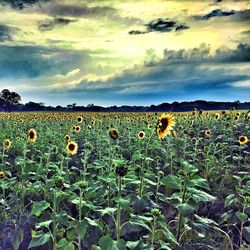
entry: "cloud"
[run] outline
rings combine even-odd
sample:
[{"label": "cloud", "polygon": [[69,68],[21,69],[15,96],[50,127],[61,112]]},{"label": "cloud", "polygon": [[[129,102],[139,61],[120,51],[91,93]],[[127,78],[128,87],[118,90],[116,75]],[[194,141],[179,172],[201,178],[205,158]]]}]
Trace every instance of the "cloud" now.
[{"label": "cloud", "polygon": [[237,11],[235,15],[234,14],[233,19],[234,21],[245,22],[249,22],[250,20],[250,9],[244,9],[246,10]]},{"label": "cloud", "polygon": [[4,4],[7,4],[11,6],[12,8],[16,9],[21,10],[27,7],[35,4],[41,2],[46,2],[51,0],[2,0],[0,1]]},{"label": "cloud", "polygon": [[187,29],[189,29],[189,26],[182,24],[177,26],[176,25],[175,31],[179,31]]},{"label": "cloud", "polygon": [[89,55],[89,51],[74,51],[65,49],[53,48],[48,48],[40,46],[10,46],[0,45],[0,78],[10,79],[25,78],[32,78],[43,77],[45,74],[47,78],[58,74],[63,75],[77,68],[81,68],[84,73],[84,69],[91,60],[91,56]]},{"label": "cloud", "polygon": [[[133,69],[125,70],[121,73],[104,81],[89,81],[82,79],[79,83],[67,88],[57,90],[57,94],[64,93],[71,95],[86,97],[91,95],[96,98],[106,98],[110,95],[115,98],[119,99],[134,98],[140,98],[150,95],[155,98],[161,96],[178,97],[186,97],[187,92],[189,97],[207,94],[219,95],[224,96],[228,94],[234,93],[233,98],[243,94],[243,87],[248,87],[250,78],[250,65],[243,71],[237,69],[238,63],[244,63],[249,62],[249,53],[247,54],[249,46],[244,44],[240,44],[234,49],[230,49],[222,48],[218,49],[214,55],[211,54],[209,46],[204,44],[199,47],[185,50],[165,50],[163,59],[156,58],[153,50],[148,50],[146,60],[144,65],[136,65]],[[230,63],[230,70],[226,67]],[[152,63],[148,62],[152,59]]]},{"label": "cloud", "polygon": [[12,40],[12,29],[8,26],[0,23],[0,42],[8,41]]},{"label": "cloud", "polygon": [[250,62],[250,45],[242,43],[239,43],[235,49],[230,49],[223,47],[217,49],[214,55],[211,55],[210,51],[210,47],[208,45],[202,44],[199,48],[195,48],[187,50],[183,49],[179,50],[170,50],[166,49],[164,52],[164,62],[168,64],[199,63],[231,63]]},{"label": "cloud", "polygon": [[148,24],[145,24],[145,30],[132,30],[127,33],[131,35],[147,34],[145,33],[156,32],[164,32],[179,31],[187,29],[191,28],[190,27],[184,24],[179,24],[175,21],[171,20],[167,18],[165,19],[159,18],[149,22]]},{"label": "cloud", "polygon": [[64,26],[76,21],[75,19],[70,19],[59,17],[57,18],[52,19],[54,20],[48,20],[41,22],[39,22],[38,26],[39,30],[43,32],[44,31],[48,31],[53,29],[57,26]]},{"label": "cloud", "polygon": [[151,21],[150,23],[146,24],[146,26],[149,32],[155,31],[162,32],[168,32],[172,30],[176,25],[176,22],[174,21],[172,21],[168,19],[163,19],[159,18],[159,19]]},{"label": "cloud", "polygon": [[214,10],[209,13],[205,15],[200,15],[194,16],[195,19],[200,20],[208,20],[215,17],[222,17],[234,15],[236,14],[236,11],[233,10],[229,11],[224,11],[220,9],[216,9]]}]

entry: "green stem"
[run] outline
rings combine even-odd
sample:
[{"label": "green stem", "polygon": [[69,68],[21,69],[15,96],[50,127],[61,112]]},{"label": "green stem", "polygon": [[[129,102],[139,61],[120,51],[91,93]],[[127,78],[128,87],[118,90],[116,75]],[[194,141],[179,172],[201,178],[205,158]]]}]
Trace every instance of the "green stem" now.
[{"label": "green stem", "polygon": [[[179,241],[180,237],[181,230],[182,224],[183,215],[180,213],[179,216],[178,226],[177,235],[177,241]],[[186,182],[184,182],[184,184],[182,196],[182,205],[185,201],[186,189]]]},{"label": "green stem", "polygon": [[121,194],[121,189],[122,183],[121,176],[118,175],[118,200],[117,211],[116,226],[117,240],[119,240],[121,235],[120,226],[121,228],[121,208],[120,204]]},{"label": "green stem", "polygon": [[156,218],[154,215],[152,230],[151,246],[151,249],[154,249],[154,244],[155,232]]},{"label": "green stem", "polygon": [[56,220],[55,222],[57,210],[56,197],[56,191],[54,190],[53,206],[53,219],[54,217],[53,222],[53,250],[56,250]]},{"label": "green stem", "polygon": [[[82,190],[80,187],[80,191],[79,206],[79,221],[81,224],[82,218]],[[78,249],[81,250],[81,237],[79,233],[78,242]]]}]

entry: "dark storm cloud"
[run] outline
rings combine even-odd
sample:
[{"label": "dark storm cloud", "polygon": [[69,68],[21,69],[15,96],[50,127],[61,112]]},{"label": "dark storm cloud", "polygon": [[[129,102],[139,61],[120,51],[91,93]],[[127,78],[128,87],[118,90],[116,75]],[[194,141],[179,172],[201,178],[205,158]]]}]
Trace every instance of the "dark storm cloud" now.
[{"label": "dark storm cloud", "polygon": [[50,0],[0,0],[0,4],[7,4],[11,6],[12,8],[20,10],[24,9],[24,8],[40,2],[46,2]]},{"label": "dark storm cloud", "polygon": [[132,35],[147,34],[145,33],[156,32],[163,32],[180,31],[185,29],[189,29],[189,26],[188,26],[184,24],[179,24],[175,21],[171,20],[167,18],[165,19],[159,18],[155,20],[153,20],[147,24],[145,24],[145,26],[146,30],[132,30],[128,32],[128,34]]},{"label": "dark storm cloud", "polygon": [[[161,96],[172,95],[181,97],[185,97],[186,93],[201,95],[205,93],[216,93],[220,92],[220,96],[232,93],[238,94],[242,94],[242,91],[233,86],[237,82],[249,80],[250,76],[247,70],[240,71],[231,69],[229,73],[224,63],[231,63],[231,68],[237,63],[250,62],[249,53],[250,46],[243,44],[239,44],[234,50],[226,49],[218,49],[213,57],[210,53],[210,48],[204,44],[199,47],[187,50],[181,50],[175,51],[166,49],[162,60],[150,64],[146,63],[142,66],[135,66],[134,69],[124,71],[119,75],[105,81],[83,81],[75,88],[66,90],[71,94],[75,94],[81,96],[92,96],[105,98],[111,93],[114,98],[119,96],[139,98],[149,94],[153,96]],[[64,90],[58,90],[63,92]]]},{"label": "dark storm cloud", "polygon": [[0,23],[0,42],[8,41],[12,40],[12,29],[10,27]]},{"label": "dark storm cloud", "polygon": [[64,49],[39,47],[31,46],[8,46],[0,45],[0,78],[12,78],[25,77],[30,78],[48,76],[52,76],[58,74],[67,74],[68,72],[77,68],[82,68],[82,66],[87,64],[91,59],[87,51],[81,51],[81,53],[78,51],[73,51]]},{"label": "dark storm cloud", "polygon": [[221,17],[235,15],[236,13],[237,12],[233,10],[229,11],[224,11],[220,9],[216,9],[214,10],[209,13],[205,15],[202,15],[194,16],[195,19],[200,20],[208,20],[215,17]]},{"label": "dark storm cloud", "polygon": [[146,26],[149,32],[153,31],[164,32],[168,32],[172,30],[176,25],[176,22],[174,21],[168,20],[170,19],[163,19],[159,18],[159,19],[151,21],[150,23],[146,24]]},{"label": "dark storm cloud", "polygon": [[44,31],[48,31],[53,29],[57,26],[64,26],[76,21],[75,19],[71,19],[63,18],[59,17],[61,18],[55,18],[52,20],[45,20],[44,22],[40,22],[38,25],[39,30],[43,32]]},{"label": "dark storm cloud", "polygon": [[250,22],[250,9],[244,9],[246,10],[242,10],[237,12],[236,13],[233,17],[233,20],[243,22]]},{"label": "dark storm cloud", "polygon": [[179,31],[187,29],[189,29],[189,26],[181,24],[182,25],[178,25],[175,29],[175,31]]},{"label": "dark storm cloud", "polygon": [[228,49],[224,49],[220,48],[216,50],[215,55],[211,55],[209,46],[204,45],[204,44],[199,47],[200,48],[195,48],[187,50],[183,49],[179,50],[170,50],[166,49],[164,52],[164,62],[168,64],[175,63],[175,64],[198,63],[231,63],[246,62],[250,62],[250,45],[241,43],[237,45],[236,49],[232,50]]}]

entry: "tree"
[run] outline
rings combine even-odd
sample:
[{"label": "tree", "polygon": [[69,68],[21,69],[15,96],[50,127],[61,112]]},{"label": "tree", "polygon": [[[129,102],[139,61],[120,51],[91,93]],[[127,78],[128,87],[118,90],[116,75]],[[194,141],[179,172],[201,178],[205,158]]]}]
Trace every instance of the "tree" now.
[{"label": "tree", "polygon": [[21,101],[21,97],[18,93],[9,91],[8,89],[3,89],[0,94],[0,96],[3,100],[5,112],[8,110],[10,113],[11,107],[16,105]]}]

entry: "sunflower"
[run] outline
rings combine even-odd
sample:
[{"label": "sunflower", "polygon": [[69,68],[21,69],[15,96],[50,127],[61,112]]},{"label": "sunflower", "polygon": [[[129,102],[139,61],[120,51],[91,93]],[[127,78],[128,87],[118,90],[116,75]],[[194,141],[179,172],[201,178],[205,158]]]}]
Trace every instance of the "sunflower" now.
[{"label": "sunflower", "polygon": [[70,136],[69,135],[65,135],[64,139],[68,142],[70,141]]},{"label": "sunflower", "polygon": [[78,144],[77,143],[73,141],[69,141],[66,148],[68,153],[70,153],[72,155],[76,154],[78,149]]},{"label": "sunflower", "polygon": [[82,116],[78,116],[77,118],[77,122],[80,123],[84,122],[83,121],[83,117]]},{"label": "sunflower", "polygon": [[114,128],[112,128],[109,132],[109,134],[110,138],[114,140],[118,139],[119,133],[118,135],[118,131]]},{"label": "sunflower", "polygon": [[234,117],[234,120],[237,121],[239,120],[240,116],[236,114]]},{"label": "sunflower", "polygon": [[247,136],[244,136],[242,134],[239,138],[239,142],[238,140],[239,144],[245,144],[249,141],[248,140]]},{"label": "sunflower", "polygon": [[10,149],[11,145],[11,141],[8,139],[6,139],[5,142],[5,147],[6,149]]},{"label": "sunflower", "polygon": [[140,139],[144,139],[145,137],[145,132],[144,131],[140,131],[138,134],[138,138]]},{"label": "sunflower", "polygon": [[15,140],[20,141],[20,137],[19,136],[15,138],[17,139]]},{"label": "sunflower", "polygon": [[166,113],[162,114],[159,120],[157,127],[156,126],[158,138],[161,140],[165,138],[169,133],[170,135],[170,131],[175,124],[174,118],[169,114],[164,114]]},{"label": "sunflower", "polygon": [[5,177],[5,173],[2,171],[0,171],[0,179],[1,179]]},{"label": "sunflower", "polygon": [[30,129],[28,132],[28,137],[27,137],[29,141],[34,142],[37,140],[37,133],[35,129]]},{"label": "sunflower", "polygon": [[81,126],[75,126],[75,127],[74,131],[77,132],[79,132],[81,130],[80,127]]},{"label": "sunflower", "polygon": [[215,119],[218,120],[220,119],[220,114],[219,113],[215,113]]},{"label": "sunflower", "polygon": [[206,134],[204,135],[208,137],[211,136],[211,130],[207,129],[208,130],[205,130],[204,134]]}]

